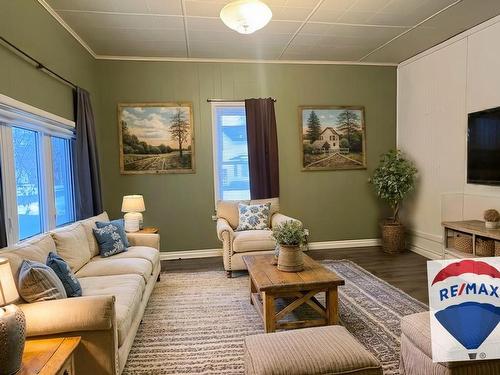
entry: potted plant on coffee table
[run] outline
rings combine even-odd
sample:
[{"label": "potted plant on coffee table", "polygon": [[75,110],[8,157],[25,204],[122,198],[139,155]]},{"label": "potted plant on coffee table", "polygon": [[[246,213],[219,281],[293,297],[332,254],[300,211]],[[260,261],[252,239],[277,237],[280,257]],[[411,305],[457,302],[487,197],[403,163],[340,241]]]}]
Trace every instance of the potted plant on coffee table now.
[{"label": "potted plant on coffee table", "polygon": [[272,236],[276,241],[279,246],[278,265],[277,263],[278,270],[289,272],[297,272],[303,270],[303,259],[302,246],[307,243],[307,235],[305,230],[300,222],[295,220],[289,220],[273,228]]},{"label": "potted plant on coffee table", "polygon": [[393,216],[385,220],[381,223],[382,233],[382,247],[385,252],[390,253],[397,253],[405,250],[405,229],[399,218],[399,213],[402,202],[414,188],[417,170],[414,165],[410,160],[406,159],[402,152],[398,150],[392,150],[381,156],[380,165],[376,168],[370,181],[373,185],[377,196],[389,204],[393,211]]}]

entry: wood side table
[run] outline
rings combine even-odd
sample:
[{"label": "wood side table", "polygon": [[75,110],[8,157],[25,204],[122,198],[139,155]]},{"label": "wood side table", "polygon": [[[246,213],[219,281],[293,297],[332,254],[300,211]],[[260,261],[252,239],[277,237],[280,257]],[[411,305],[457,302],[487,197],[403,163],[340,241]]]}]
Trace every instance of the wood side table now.
[{"label": "wood side table", "polygon": [[[299,272],[286,272],[278,270],[272,263],[274,255],[263,255],[243,256],[243,260],[247,266],[250,278],[250,301],[255,307],[264,322],[265,332],[273,332],[277,329],[289,329],[338,324],[338,286],[346,284],[335,272],[329,270],[308,256],[304,254],[304,270]],[[303,304],[307,304],[319,315],[319,319],[313,319],[289,321],[283,321],[283,318]],[[294,300],[280,311],[276,311],[276,298],[290,298]],[[326,296],[326,306],[322,305],[314,296],[323,291]]]},{"label": "wood side table", "polygon": [[17,375],[32,375],[36,374],[43,375],[75,375],[74,364],[74,352],[80,343],[81,337],[60,337],[62,338],[40,339],[27,339],[25,345],[22,362],[22,366]]},{"label": "wood side table", "polygon": [[155,234],[159,233],[159,228],[157,227],[144,227],[144,228],[136,232],[132,232],[135,234]]}]

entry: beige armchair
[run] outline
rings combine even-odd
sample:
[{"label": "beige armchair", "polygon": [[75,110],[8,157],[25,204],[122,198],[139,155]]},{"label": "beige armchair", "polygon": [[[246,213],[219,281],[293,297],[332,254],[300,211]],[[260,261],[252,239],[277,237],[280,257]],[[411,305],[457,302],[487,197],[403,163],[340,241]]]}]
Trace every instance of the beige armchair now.
[{"label": "beige armchair", "polygon": [[243,203],[258,204],[269,202],[271,203],[270,217],[270,229],[282,223],[291,220],[297,220],[279,213],[279,198],[268,199],[245,201],[218,201],[216,210],[217,212],[217,235],[223,246],[223,257],[224,267],[227,277],[232,277],[232,271],[239,270],[245,270],[246,266],[242,259],[243,255],[248,255],[273,253],[276,246],[276,241],[271,237],[272,230],[258,230],[236,231],[239,221],[238,203],[243,202]]}]

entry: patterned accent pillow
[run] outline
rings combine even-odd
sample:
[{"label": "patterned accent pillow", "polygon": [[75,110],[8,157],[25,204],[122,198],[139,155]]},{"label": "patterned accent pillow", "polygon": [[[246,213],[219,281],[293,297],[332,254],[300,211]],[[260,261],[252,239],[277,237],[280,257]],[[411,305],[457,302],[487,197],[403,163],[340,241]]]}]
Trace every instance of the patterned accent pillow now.
[{"label": "patterned accent pillow", "polygon": [[126,247],[122,239],[118,226],[110,223],[101,228],[94,228],[93,231],[95,237],[98,243],[101,257],[106,257],[120,253],[126,251]]},{"label": "patterned accent pillow", "polygon": [[80,284],[70,267],[60,256],[53,252],[49,252],[46,263],[56,274],[61,281],[63,285],[66,292],[67,297],[77,297],[82,296],[82,289]]},{"label": "patterned accent pillow", "polygon": [[249,205],[242,203],[238,203],[239,217],[239,224],[235,231],[254,230],[262,230],[269,229],[270,209],[271,203]]},{"label": "patterned accent pillow", "polygon": [[23,299],[30,303],[35,302],[68,298],[67,297],[63,284],[54,271],[48,266],[39,262],[27,260],[23,260],[19,271],[18,282],[18,290]]},{"label": "patterned accent pillow", "polygon": [[104,222],[96,221],[96,227],[98,228],[102,228],[109,224],[112,224],[118,227],[118,231],[123,242],[126,248],[130,247],[129,246],[129,244],[124,228],[124,219],[117,219],[108,222]]}]

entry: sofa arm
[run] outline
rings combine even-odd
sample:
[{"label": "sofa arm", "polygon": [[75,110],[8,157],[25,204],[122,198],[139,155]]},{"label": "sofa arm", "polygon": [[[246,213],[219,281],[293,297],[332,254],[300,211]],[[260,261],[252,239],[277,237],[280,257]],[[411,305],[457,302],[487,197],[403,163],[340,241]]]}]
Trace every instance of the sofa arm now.
[{"label": "sofa arm", "polygon": [[225,240],[225,236],[226,234],[229,238],[226,239],[230,240],[234,232],[232,228],[226,219],[221,218],[217,218],[217,235],[220,241],[224,241]]},{"label": "sofa arm", "polygon": [[154,248],[160,251],[160,238],[159,234],[149,233],[142,234],[138,233],[127,233],[127,238],[129,242],[130,246],[145,246]]},{"label": "sofa arm", "polygon": [[301,221],[291,217],[284,215],[280,213],[276,213],[272,216],[271,221],[271,227],[273,228],[285,223],[285,222],[290,221],[295,221],[301,224],[302,226],[302,222]]},{"label": "sofa arm", "polygon": [[116,330],[115,313],[115,296],[87,296],[46,301],[18,305],[26,316],[26,332],[27,336],[35,336],[56,334],[60,334],[68,332],[89,331]]}]

